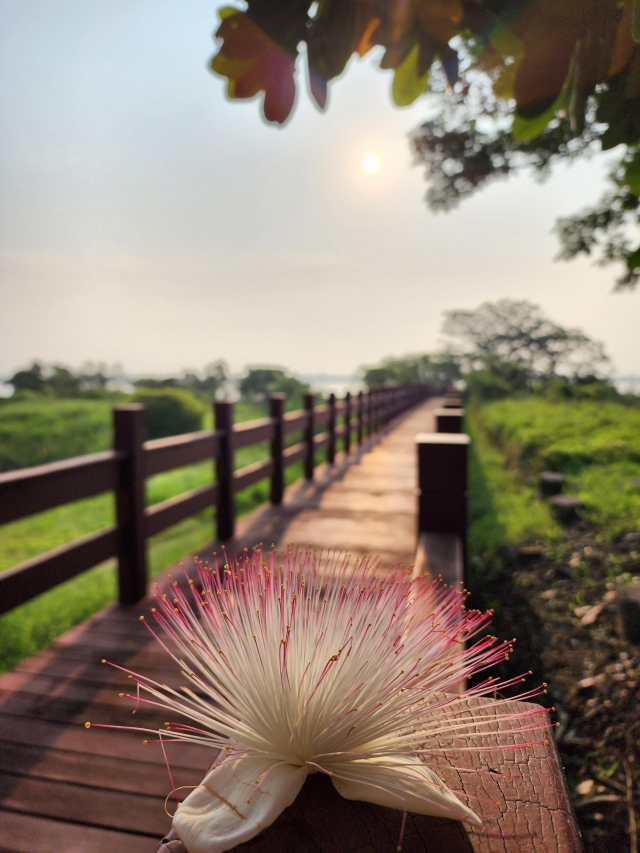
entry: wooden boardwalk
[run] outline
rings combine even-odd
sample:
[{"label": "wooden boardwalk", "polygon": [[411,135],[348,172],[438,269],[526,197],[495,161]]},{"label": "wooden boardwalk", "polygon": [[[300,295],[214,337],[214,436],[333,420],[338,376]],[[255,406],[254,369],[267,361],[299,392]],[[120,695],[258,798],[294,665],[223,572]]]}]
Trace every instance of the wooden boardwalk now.
[{"label": "wooden boardwalk", "polygon": [[[177,688],[182,678],[138,619],[151,603],[149,599],[132,608],[110,607],[61,637],[50,649],[22,662],[16,669],[0,678],[0,853],[154,853],[171,824],[163,805],[170,786],[160,748],[155,744],[144,746],[140,733],[85,727],[85,722],[160,728],[166,716],[142,708],[132,717],[130,703],[117,695],[131,688],[126,675],[100,663],[103,658]],[[282,551],[288,542],[346,551],[355,557],[367,554],[379,555],[384,568],[398,562],[412,563],[416,549],[417,485],[415,434],[432,430],[436,400],[408,412],[367,450],[357,450],[331,468],[320,466],[314,482],[301,482],[288,489],[283,505],[262,507],[238,525],[238,535],[227,547],[236,553],[261,542]],[[491,752],[463,753],[454,769],[443,756],[434,760],[448,785],[464,791],[490,828],[500,828],[502,837],[467,829],[459,822],[410,815],[403,849],[410,853],[580,853],[580,844],[554,742],[540,743],[539,732],[509,733],[510,721],[501,724],[501,744],[510,743],[523,747],[509,752],[496,743]],[[397,811],[342,799],[326,777],[310,777],[296,801],[271,827],[237,850],[249,853],[390,853],[396,849],[401,816]],[[193,744],[169,743],[167,749],[176,785],[198,785],[214,756],[211,752]],[[162,850],[185,853],[181,843],[171,840]],[[497,768],[506,775],[499,783],[484,771]],[[523,703],[507,705],[517,714]],[[206,559],[214,545],[200,553]]]},{"label": "wooden boardwalk", "polygon": [[[131,609],[111,607],[61,637],[50,649],[37,654],[0,678],[0,853],[114,853],[152,853],[171,824],[164,811],[164,798],[170,787],[159,747],[142,745],[140,734],[85,728],[84,721],[159,727],[165,716],[141,710],[132,718],[129,704],[117,695],[129,687],[126,676],[100,663],[103,658],[177,687],[180,680],[138,618],[149,607],[149,601]],[[261,542],[282,549],[289,542],[348,551],[351,555],[378,554],[385,567],[400,561],[412,564],[416,546],[416,432],[432,431],[436,401],[429,401],[402,418],[367,451],[354,450],[348,461],[341,457],[333,468],[319,467],[314,483],[300,482],[289,489],[282,507],[264,506],[238,524],[238,537],[227,547],[234,552]],[[196,785],[213,757],[192,744],[167,746],[176,785]]]}]

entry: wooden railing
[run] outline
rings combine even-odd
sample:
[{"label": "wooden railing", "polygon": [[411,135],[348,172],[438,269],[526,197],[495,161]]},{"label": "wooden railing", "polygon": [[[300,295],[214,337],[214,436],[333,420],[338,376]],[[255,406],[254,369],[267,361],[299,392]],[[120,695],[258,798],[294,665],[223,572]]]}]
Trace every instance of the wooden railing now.
[{"label": "wooden railing", "polygon": [[[371,390],[339,401],[332,393],[326,405],[316,405],[314,394],[305,394],[303,411],[285,413],[285,395],[273,395],[270,399],[270,417],[234,425],[234,403],[227,401],[214,402],[214,429],[145,442],[145,409],[136,404],[113,409],[114,450],[0,474],[0,525],[62,505],[111,491],[116,496],[116,524],[32,559],[0,574],[0,613],[6,612],[67,580],[111,558],[118,558],[119,601],[131,605],[145,596],[147,584],[147,539],[208,507],[216,506],[217,540],[228,541],[235,535],[235,493],[264,479],[270,478],[270,502],[279,505],[284,497],[285,469],[302,459],[306,479],[313,479],[317,451],[325,447],[328,464],[334,464],[339,442],[346,453],[383,428],[388,422],[427,397],[425,386],[404,386]],[[147,508],[145,498],[145,480],[153,475],[206,460],[215,460],[216,481]],[[235,450],[266,441],[270,443],[270,458],[236,470],[234,462]],[[286,447],[286,435],[303,430],[303,441]]]}]

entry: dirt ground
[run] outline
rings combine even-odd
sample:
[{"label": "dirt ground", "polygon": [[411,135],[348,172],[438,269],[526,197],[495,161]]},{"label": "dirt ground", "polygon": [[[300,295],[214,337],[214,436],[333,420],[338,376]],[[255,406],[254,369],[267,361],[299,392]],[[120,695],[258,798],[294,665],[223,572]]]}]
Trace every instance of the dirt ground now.
[{"label": "dirt ground", "polygon": [[552,554],[539,547],[502,555],[487,565],[475,559],[469,571],[470,606],[494,608],[494,632],[501,637],[518,639],[513,653],[501,676],[533,670],[529,683],[548,681],[548,693],[540,701],[555,708],[552,718],[559,723],[555,733],[587,853],[638,853],[638,822],[640,818],[640,648],[625,639],[619,607],[621,585],[640,582],[640,531],[612,544],[597,543],[594,533],[581,523],[565,531],[563,545]]}]

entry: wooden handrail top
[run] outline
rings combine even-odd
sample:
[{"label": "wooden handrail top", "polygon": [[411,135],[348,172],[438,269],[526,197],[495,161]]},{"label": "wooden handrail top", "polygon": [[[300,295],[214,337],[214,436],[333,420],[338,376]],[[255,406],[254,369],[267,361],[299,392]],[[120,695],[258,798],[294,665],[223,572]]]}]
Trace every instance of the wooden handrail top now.
[{"label": "wooden handrail top", "polygon": [[124,456],[113,449],[0,474],[0,525],[58,506],[113,490],[117,485],[118,463]]},{"label": "wooden handrail top", "polygon": [[306,446],[304,442],[300,442],[284,450],[282,455],[283,455],[284,466],[287,467],[302,459],[304,457],[306,450]]},{"label": "wooden handrail top", "polygon": [[285,435],[304,428],[308,422],[308,413],[305,411],[300,411],[288,412],[283,417],[283,428]]},{"label": "wooden handrail top", "polygon": [[257,462],[235,471],[233,477],[233,484],[234,492],[237,492],[257,482],[270,476],[273,468],[273,461],[270,459]]},{"label": "wooden handrail top", "polygon": [[143,449],[145,456],[145,475],[149,476],[213,458],[217,454],[220,434],[216,431],[199,431],[144,442]]},{"label": "wooden handrail top", "polygon": [[267,417],[234,425],[233,431],[234,435],[234,448],[239,449],[262,441],[266,441],[271,439],[273,435],[273,418]]}]

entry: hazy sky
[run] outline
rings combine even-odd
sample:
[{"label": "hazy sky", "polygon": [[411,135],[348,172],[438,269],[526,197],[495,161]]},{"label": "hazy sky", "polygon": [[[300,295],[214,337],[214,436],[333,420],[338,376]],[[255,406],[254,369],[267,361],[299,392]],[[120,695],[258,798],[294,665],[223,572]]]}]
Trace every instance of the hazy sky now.
[{"label": "hazy sky", "polygon": [[[550,232],[555,217],[574,212],[600,195],[606,157],[560,170],[543,186],[525,177],[491,187],[450,214],[431,214],[424,203],[425,184],[420,170],[412,166],[406,134],[428,115],[424,101],[405,111],[391,106],[388,74],[372,69],[372,59],[362,60],[331,88],[328,112],[322,116],[311,106],[304,84],[293,116],[283,130],[264,124],[257,103],[227,103],[222,82],[206,70],[217,20],[215,3],[191,0],[0,0],[0,376],[36,358],[79,366],[84,360],[121,362],[129,372],[169,372],[225,358],[235,371],[249,363],[280,363],[302,373],[348,373],[385,355],[428,350],[437,344],[443,309],[475,307],[484,300],[507,296],[539,302],[552,318],[604,341],[618,373],[640,373],[640,294],[611,294],[614,270],[594,268],[587,262],[553,263],[558,244]],[[382,166],[375,175],[366,176],[359,165],[367,151],[379,154]]]}]

